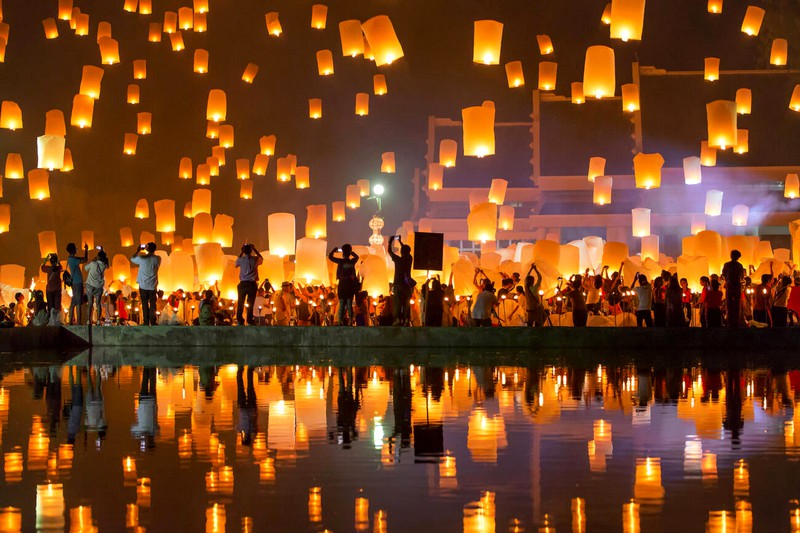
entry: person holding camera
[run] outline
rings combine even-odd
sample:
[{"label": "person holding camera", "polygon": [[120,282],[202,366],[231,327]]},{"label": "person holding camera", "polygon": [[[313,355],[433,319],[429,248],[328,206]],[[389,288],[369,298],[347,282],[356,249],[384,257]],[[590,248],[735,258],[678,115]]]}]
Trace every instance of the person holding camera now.
[{"label": "person holding camera", "polygon": [[258,290],[258,268],[263,262],[263,257],[253,244],[246,243],[242,246],[240,255],[236,260],[235,265],[239,270],[239,277],[240,281],[237,287],[238,299],[236,320],[239,325],[245,325],[243,313],[246,300],[248,306],[247,311],[247,325],[254,325],[254,308],[257,290]]},{"label": "person holding camera", "polygon": [[130,262],[139,266],[137,281],[141,298],[142,312],[142,325],[155,325],[157,320],[156,310],[156,306],[158,283],[158,273],[161,263],[161,257],[155,254],[157,248],[155,243],[150,242],[145,245],[141,245],[133,254]]},{"label": "person holding camera", "polygon": [[53,253],[49,253],[46,257],[41,267],[41,271],[47,275],[46,280],[46,285],[45,289],[47,305],[47,312],[49,317],[55,309],[56,313],[61,311],[62,283],[61,274],[63,270],[59,262],[57,254]]},{"label": "person holding camera", "polygon": [[[411,253],[411,247],[403,243],[399,235],[394,235],[390,237],[388,245],[388,252],[395,265],[395,270],[392,288],[393,292],[393,307],[394,325],[408,325],[410,322],[411,302],[411,298],[413,290],[416,285],[416,281],[412,278],[411,273],[413,262],[413,257]],[[397,240],[401,246],[399,256],[394,250],[394,241]]]},{"label": "person holding camera", "polygon": [[84,282],[80,264],[87,263],[88,257],[88,245],[84,243],[84,257],[78,257],[75,243],[69,243],[66,248],[68,253],[67,264],[67,271],[71,280],[72,293],[72,297],[68,312],[68,321],[70,325],[82,323],[82,307],[84,296]]},{"label": "person holding camera", "polygon": [[[327,258],[337,265],[336,277],[338,282],[337,287],[337,296],[339,300],[337,311],[337,323],[340,325],[351,325],[355,319],[353,307],[353,300],[356,294],[360,290],[355,267],[360,257],[352,250],[351,244],[345,244],[339,249],[332,249]],[[333,256],[338,252],[342,254],[340,258]]]},{"label": "person holding camera", "polygon": [[104,274],[109,265],[106,253],[102,248],[98,246],[98,252],[94,259],[83,268],[87,271],[86,284],[86,292],[88,300],[88,324],[92,323],[93,310],[96,308],[97,314],[96,324],[100,324],[102,320],[102,298],[104,290],[105,280]]}]

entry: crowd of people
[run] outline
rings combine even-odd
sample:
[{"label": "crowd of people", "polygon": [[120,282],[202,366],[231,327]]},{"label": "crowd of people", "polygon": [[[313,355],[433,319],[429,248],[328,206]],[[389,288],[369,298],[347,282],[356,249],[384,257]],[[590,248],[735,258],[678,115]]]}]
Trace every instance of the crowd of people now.
[{"label": "crowd of people", "polygon": [[[593,326],[684,327],[783,327],[800,324],[800,275],[789,262],[781,275],[765,274],[755,282],[738,259],[742,256],[735,249],[721,273],[700,278],[701,291],[691,291],[689,281],[665,270],[652,280],[637,272],[630,281],[623,278],[622,269],[609,273],[609,266],[560,279],[554,290],[542,291],[542,275],[534,262],[524,277],[518,273],[502,274],[500,288],[479,268],[474,269],[474,293],[465,297],[455,294],[452,273],[447,284],[436,275],[419,285],[413,278],[411,248],[395,235],[389,239],[389,255],[395,265],[391,294],[374,297],[365,292],[357,268],[359,257],[348,243],[330,251],[328,259],[336,265],[336,285],[328,286],[286,281],[276,288],[267,280],[259,280],[259,270],[264,258],[254,245],[245,242],[235,263],[240,275],[236,299],[222,298],[217,285],[195,293],[179,289],[169,294],[158,289],[158,272],[161,261],[154,243],[140,246],[129,259],[139,267],[137,278],[138,290],[106,292],[104,274],[109,265],[107,255],[100,247],[90,262],[88,246],[80,257],[74,243],[67,245],[66,269],[55,254],[49,254],[40,268],[46,277],[45,291],[34,290],[26,303],[23,293],[16,293],[14,304],[0,308],[0,326],[7,327],[50,324],[132,325],[373,326],[485,327],[496,326]],[[62,307],[62,289],[72,288],[69,306]]]}]

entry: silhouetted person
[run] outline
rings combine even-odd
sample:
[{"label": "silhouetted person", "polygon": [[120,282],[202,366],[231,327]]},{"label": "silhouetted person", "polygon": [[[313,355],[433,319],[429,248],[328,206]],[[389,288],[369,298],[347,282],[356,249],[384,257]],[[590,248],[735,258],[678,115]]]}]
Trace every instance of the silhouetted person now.
[{"label": "silhouetted person", "polygon": [[426,307],[425,318],[425,326],[432,327],[441,327],[444,310],[444,300],[445,294],[441,284],[438,278],[432,278],[427,281],[423,287],[422,292]]},{"label": "silhouetted person", "polygon": [[245,302],[247,303],[247,325],[253,325],[254,321],[254,309],[255,301],[258,285],[258,266],[263,263],[263,257],[254,245],[246,243],[242,246],[240,255],[236,260],[235,265],[239,270],[239,283],[237,287],[238,300],[237,301],[237,311],[236,320],[239,325],[244,325],[244,318],[243,314],[244,310]]},{"label": "silhouetted person", "polygon": [[[359,285],[355,267],[360,257],[352,250],[351,244],[344,244],[339,250],[335,249],[331,250],[328,256],[329,260],[337,265],[336,275],[337,281],[337,296],[339,300],[337,310],[337,323],[340,325],[351,325],[354,321],[353,299],[359,290]],[[335,254],[341,252],[341,257],[335,257]]]},{"label": "silhouetted person", "polygon": [[721,275],[725,282],[726,296],[727,324],[729,328],[739,328],[741,323],[742,283],[746,273],[744,266],[739,263],[742,253],[737,250],[731,250],[730,254],[731,260],[724,264]]},{"label": "silhouetted person", "polygon": [[247,372],[247,387],[246,390],[243,377],[244,370],[243,366],[239,366],[237,373],[237,401],[239,412],[239,430],[242,436],[242,445],[247,446],[251,446],[253,435],[258,433],[257,414],[257,404],[256,395],[253,378],[254,376],[254,371],[252,367],[248,365]]},{"label": "silhouetted person", "polygon": [[[411,272],[413,261],[410,246],[403,244],[400,236],[393,236],[389,238],[388,252],[395,265],[395,270],[393,284],[393,307],[394,325],[408,325],[410,321],[411,306],[410,301],[413,289],[416,283],[411,276]],[[395,253],[393,247],[395,239],[400,243],[400,254]]]},{"label": "silhouetted person", "polygon": [[[131,263],[135,264],[139,266],[137,281],[141,297],[142,313],[142,325],[155,325],[157,322],[156,308],[158,285],[158,273],[161,263],[161,257],[155,254],[157,248],[155,243],[151,242],[140,246],[131,257]],[[146,252],[143,256],[140,252]]]},{"label": "silhouetted person", "polygon": [[65,406],[65,415],[67,418],[67,444],[74,444],[78,433],[80,432],[83,415],[83,396],[82,373],[79,367],[69,367],[69,382],[71,393],[71,399]]},{"label": "silhouetted person", "polygon": [[410,446],[412,432],[411,415],[411,403],[412,395],[410,375],[406,368],[399,368],[394,371],[392,393],[395,424],[393,435],[400,435],[401,448],[406,448]]},{"label": "silhouetted person", "polygon": [[337,402],[337,430],[341,433],[343,446],[349,450],[352,440],[358,438],[358,431],[356,425],[356,417],[358,406],[354,395],[353,378],[350,369],[338,368],[339,391]]},{"label": "silhouetted person", "polygon": [[156,369],[151,367],[142,368],[141,385],[138,402],[137,423],[130,429],[133,436],[140,438],[143,446],[151,448],[155,446],[155,435],[158,429],[157,422],[156,383]]},{"label": "silhouetted person", "polygon": [[723,428],[731,432],[731,440],[734,448],[738,449],[740,442],[739,437],[744,425],[742,414],[742,397],[740,372],[738,367],[733,367],[728,370],[726,384],[726,406],[725,417],[723,421]]},{"label": "silhouetted person", "polygon": [[71,278],[72,296],[68,312],[68,316],[67,320],[69,324],[82,324],[82,306],[84,298],[84,281],[81,269],[81,264],[86,263],[88,259],[88,245],[84,243],[84,253],[83,257],[78,257],[75,243],[69,243],[66,248],[68,253],[67,264],[67,272],[69,272]]}]

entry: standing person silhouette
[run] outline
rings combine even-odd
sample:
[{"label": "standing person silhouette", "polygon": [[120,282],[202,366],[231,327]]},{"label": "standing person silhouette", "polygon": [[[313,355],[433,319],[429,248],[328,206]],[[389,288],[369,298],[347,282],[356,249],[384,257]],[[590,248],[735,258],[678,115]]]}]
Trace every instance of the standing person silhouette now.
[{"label": "standing person silhouette", "polygon": [[[158,285],[158,273],[161,263],[161,257],[155,254],[157,248],[155,243],[151,242],[146,245],[141,245],[133,254],[131,258],[131,262],[139,266],[137,281],[141,297],[142,311],[142,325],[155,325],[157,320],[156,311],[156,304]],[[143,251],[147,253],[141,255]]]},{"label": "standing person silhouette", "polygon": [[240,281],[237,287],[238,298],[237,303],[237,313],[236,317],[238,325],[245,325],[244,312],[245,300],[247,303],[247,325],[254,325],[254,309],[256,296],[258,285],[258,266],[263,263],[263,257],[253,244],[246,243],[242,246],[240,255],[236,260],[235,265],[239,270],[239,277]]},{"label": "standing person silhouette", "polygon": [[[393,291],[394,325],[408,325],[410,321],[411,302],[410,302],[413,289],[416,283],[411,276],[411,271],[413,262],[413,258],[410,246],[403,243],[399,235],[392,235],[389,240],[388,252],[395,265],[395,270],[393,284]],[[396,239],[400,244],[400,254],[395,253],[393,246]]]},{"label": "standing person silhouette", "polygon": [[72,296],[68,312],[68,321],[70,325],[78,324],[82,324],[82,306],[84,298],[84,281],[80,265],[87,262],[88,258],[88,245],[84,243],[84,253],[83,257],[78,257],[75,243],[69,243],[66,248],[68,253],[67,264],[67,270],[71,276],[72,284]]},{"label": "standing person silhouette", "polygon": [[54,310],[57,313],[61,311],[62,286],[61,273],[63,270],[59,262],[57,254],[52,253],[47,255],[44,262],[41,267],[41,271],[47,274],[47,278],[45,291],[47,300],[47,309],[48,317],[52,315]]},{"label": "standing person silhouette", "polygon": [[743,265],[738,261],[741,257],[741,252],[735,249],[730,252],[731,261],[725,263],[722,270],[721,277],[725,280],[727,327],[734,329],[739,328],[741,324],[742,283],[745,276],[745,270]]},{"label": "standing person silhouette", "polygon": [[[359,290],[355,267],[359,259],[359,255],[353,252],[351,244],[344,244],[339,250],[335,249],[331,250],[328,256],[329,260],[337,265],[336,277],[337,279],[337,296],[339,301],[337,311],[337,323],[340,325],[350,325],[354,322],[353,299]],[[335,253],[341,253],[341,257],[335,257]]]}]

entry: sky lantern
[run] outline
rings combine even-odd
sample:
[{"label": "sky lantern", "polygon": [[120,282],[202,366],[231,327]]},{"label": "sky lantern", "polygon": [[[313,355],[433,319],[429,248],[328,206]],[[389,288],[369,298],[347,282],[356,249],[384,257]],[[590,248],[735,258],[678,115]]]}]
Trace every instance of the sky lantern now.
[{"label": "sky lantern", "polygon": [[355,57],[364,54],[364,42],[361,22],[358,20],[345,20],[339,23],[339,30],[343,56],[348,56]]},{"label": "sky lantern", "polygon": [[194,17],[194,13],[192,8],[188,7],[181,7],[178,11],[178,27],[183,30],[188,30],[193,28]]},{"label": "sky lantern", "polygon": [[110,23],[105,21],[102,21],[98,23],[96,38],[98,43],[102,38],[107,37],[109,38],[112,37],[112,27]]},{"label": "sky lantern", "polygon": [[257,154],[254,160],[252,169],[253,173],[260,176],[265,176],[266,172],[269,162],[269,156],[262,154]]},{"label": "sky lantern", "polygon": [[[171,246],[175,241],[175,239],[174,232],[161,232],[160,234],[161,240],[161,244],[165,246]],[[170,265],[171,267],[171,262]]]},{"label": "sky lantern", "polygon": [[152,14],[152,0],[139,0],[139,14],[146,15]]},{"label": "sky lantern", "polygon": [[388,91],[385,75],[381,74],[377,74],[373,76],[373,91],[376,96],[386,95]]},{"label": "sky lantern", "polygon": [[594,182],[597,176],[601,176],[605,174],[606,159],[602,157],[595,156],[590,158],[589,163],[589,167],[587,177],[589,182]]},{"label": "sky lantern", "polygon": [[640,101],[639,86],[636,84],[630,83],[632,84],[625,84],[621,86],[623,111],[631,112],[640,111]]},{"label": "sky lantern", "polygon": [[503,205],[508,185],[508,181],[504,179],[497,178],[492,180],[489,192],[488,197],[489,202],[494,203],[498,205]]},{"label": "sky lantern", "polygon": [[194,72],[197,73],[203,74],[208,72],[209,54],[207,50],[201,49],[199,48],[194,51],[193,68]]},{"label": "sky lantern", "polygon": [[164,11],[163,28],[163,32],[169,34],[175,33],[178,29],[178,17],[176,12],[168,11]]},{"label": "sky lantern", "polygon": [[184,207],[183,214],[184,218],[193,218],[192,201],[187,201]]},{"label": "sky lantern", "polygon": [[737,129],[737,141],[734,147],[734,152],[738,154],[746,154],[749,150],[749,130],[745,129]]},{"label": "sky lantern", "polygon": [[8,179],[23,179],[24,175],[24,169],[21,154],[17,153],[8,153],[5,165],[5,177]]},{"label": "sky lantern", "polygon": [[610,38],[615,39],[620,39],[624,42],[631,40],[641,40],[644,19],[645,5],[645,0],[612,0],[611,7]]},{"label": "sky lantern", "polygon": [[359,116],[367,116],[369,113],[369,93],[356,93],[355,110],[355,114]]},{"label": "sky lantern", "polygon": [[212,194],[210,189],[195,189],[192,196],[192,216],[195,217],[201,213],[211,213],[211,204]]},{"label": "sky lantern", "polygon": [[213,230],[213,220],[210,213],[196,213],[193,220],[193,228],[192,241],[196,244],[202,244],[212,242]]},{"label": "sky lantern", "polygon": [[82,230],[81,233],[81,238],[80,243],[87,245],[91,249],[95,247],[95,240],[94,231],[90,230]]},{"label": "sky lantern", "polygon": [[447,168],[455,167],[457,156],[457,152],[458,148],[457,141],[449,139],[441,139],[439,146],[439,163],[443,166]]},{"label": "sky lantern", "polygon": [[1,37],[0,38],[0,63],[4,63],[5,61],[5,57],[7,44],[7,40],[5,38]]},{"label": "sky lantern", "polygon": [[701,141],[701,153],[700,157],[702,166],[711,167],[716,166],[716,148],[708,145],[708,141]]},{"label": "sky lantern", "polygon": [[740,204],[733,206],[732,213],[732,226],[743,227],[747,225],[749,212],[749,208],[747,205]]},{"label": "sky lantern", "polygon": [[707,9],[708,12],[714,14],[718,14],[722,13],[723,4],[723,0],[708,0]]},{"label": "sky lantern", "polygon": [[123,153],[127,155],[135,155],[138,142],[138,135],[133,133],[125,133],[124,136],[123,149]]},{"label": "sky lantern", "polygon": [[265,15],[265,19],[267,28],[269,35],[277,37],[281,35],[282,29],[279,19],[279,14],[276,12],[270,12]]},{"label": "sky lantern", "polygon": [[371,191],[370,188],[370,181],[367,179],[361,179],[356,182],[356,184],[359,188],[360,192],[360,196],[363,198],[370,196]]},{"label": "sky lantern", "polygon": [[715,57],[707,57],[704,61],[704,76],[705,80],[710,81],[715,81],[719,79],[720,75],[720,59]]},{"label": "sky lantern", "polygon": [[58,30],[55,18],[48,18],[43,20],[44,31],[46,39],[54,39],[58,37]]},{"label": "sky lantern", "polygon": [[332,220],[335,222],[344,222],[346,218],[346,206],[344,201],[336,201],[331,203],[332,213]]},{"label": "sky lantern", "polygon": [[263,136],[259,139],[260,151],[261,155],[271,156],[275,153],[276,139],[276,135],[270,135],[268,136]]},{"label": "sky lantern", "polygon": [[41,257],[44,258],[49,254],[58,252],[56,235],[55,231],[42,231],[37,234]]},{"label": "sky lantern", "polygon": [[498,208],[496,204],[489,202],[481,202],[472,207],[467,218],[468,230],[468,240],[483,243],[488,242],[492,242],[496,240],[496,236],[498,217]]},{"label": "sky lantern", "polygon": [[321,30],[326,28],[327,17],[328,9],[326,5],[320,4],[316,4],[312,6],[311,27],[315,29]]},{"label": "sky lantern", "polygon": [[571,103],[576,104],[581,104],[585,103],[585,98],[583,86],[583,82],[571,82]]},{"label": "sky lantern", "polygon": [[429,190],[437,191],[443,188],[443,180],[444,166],[438,163],[430,163],[428,167],[428,182],[427,186]]},{"label": "sky lantern", "polygon": [[151,122],[152,124],[152,114],[148,112],[141,112],[137,114],[137,130],[139,134],[144,135],[150,134],[152,131]]},{"label": "sky lantern", "polygon": [[206,119],[215,122],[225,121],[227,112],[227,101],[225,91],[218,89],[211,89],[209,93],[207,105],[207,114]]},{"label": "sky lantern", "polygon": [[611,23],[611,18],[612,4],[608,2],[605,6],[601,16],[601,22],[606,25],[610,25]]},{"label": "sky lantern", "polygon": [[395,152],[384,152],[381,156],[381,173],[396,173]]},{"label": "sky lantern", "polygon": [[719,148],[723,150],[737,144],[737,122],[736,105],[735,101],[717,100],[706,105],[707,114],[708,142],[709,147]]},{"label": "sky lantern", "polygon": [[320,204],[318,205],[307,205],[307,216],[305,230],[305,235],[307,238],[320,239],[325,239],[327,236],[327,228],[326,224],[327,220],[327,204]]},{"label": "sky lantern", "polygon": [[484,157],[495,154],[495,134],[494,130],[495,116],[495,110],[493,106],[485,105],[462,108],[462,121],[464,156]]},{"label": "sky lantern", "polygon": [[794,88],[790,101],[789,108],[795,111],[800,111],[800,84],[797,84]]},{"label": "sky lantern", "polygon": [[124,227],[120,229],[120,235],[121,247],[126,248],[124,247],[129,247],[134,245],[134,241],[132,232],[130,227]]},{"label": "sky lantern", "polygon": [[178,171],[180,179],[191,179],[193,175],[193,164],[191,158],[187,157],[182,157],[179,164],[179,171]]},{"label": "sky lantern", "polygon": [[746,115],[751,114],[752,106],[752,91],[748,88],[741,88],[737,90],[735,100],[738,114]]},{"label": "sky lantern", "polygon": [[322,98],[309,98],[309,118],[314,119],[320,119],[322,116]]},{"label": "sky lantern", "polygon": [[74,17],[75,23],[75,36],[87,36],[89,32],[89,13],[82,13],[78,12]]},{"label": "sky lantern", "polygon": [[183,38],[182,32],[179,31],[174,33],[169,34],[171,46],[174,52],[180,52],[185,48],[185,44]]},{"label": "sky lantern", "polygon": [[140,87],[135,84],[129,84],[127,88],[127,103],[130,104],[135,105],[140,103]]},{"label": "sky lantern", "polygon": [[241,79],[247,83],[252,83],[259,70],[259,66],[253,63],[248,63],[244,71]]},{"label": "sky lantern", "polygon": [[616,87],[615,68],[615,55],[613,49],[605,46],[597,45],[588,48],[586,52],[585,60],[583,86],[584,93],[592,96],[598,99],[615,96]]},{"label": "sky lantern", "polygon": [[334,74],[334,68],[332,52],[329,50],[319,50],[316,54],[317,64],[318,68],[318,72],[320,76],[326,76]]},{"label": "sky lantern", "polygon": [[23,125],[22,118],[22,112],[18,104],[12,101],[3,101],[0,107],[0,128],[12,130],[22,129]]},{"label": "sky lantern", "polygon": [[147,199],[141,198],[137,203],[135,209],[134,217],[138,219],[145,219],[149,218],[149,205]]},{"label": "sky lantern", "polygon": [[597,205],[606,205],[611,204],[613,179],[611,176],[606,176],[602,175],[596,177],[594,180],[593,203]]},{"label": "sky lantern", "polygon": [[514,229],[515,209],[513,206],[500,206],[499,209],[498,225],[499,229],[506,231],[510,231]]},{"label": "sky lantern", "polygon": [[696,156],[691,156],[683,159],[684,180],[686,185],[693,185],[700,184],[702,180],[701,163],[701,158]]},{"label": "sky lantern", "polygon": [[119,46],[117,41],[110,37],[101,37],[98,42],[101,57],[101,61],[103,64],[112,65],[120,62],[119,53]]},{"label": "sky lantern", "polygon": [[193,0],[193,8],[194,12],[204,14],[209,11],[209,0]]},{"label": "sky lantern", "polygon": [[539,63],[539,74],[538,89],[548,91],[555,89],[557,76],[557,70],[558,64],[555,62],[544,61]]},{"label": "sky lantern", "polygon": [[499,64],[502,41],[503,27],[502,23],[492,20],[479,20],[474,22],[474,39],[473,62],[488,65],[495,65]]},{"label": "sky lantern", "polygon": [[64,163],[65,141],[65,136],[47,135],[37,137],[38,159],[38,168],[47,169],[51,171],[63,168]]},{"label": "sky lantern", "polygon": [[250,179],[250,164],[248,159],[237,159],[235,162],[235,167],[236,171],[237,179],[242,180],[246,180]]},{"label": "sky lantern", "polygon": [[234,145],[234,130],[233,125],[229,124],[222,124],[219,128],[219,145],[225,149],[231,149]]},{"label": "sky lantern", "polygon": [[310,172],[309,167],[305,166],[297,166],[295,170],[295,179],[296,189],[306,189],[310,187]]},{"label": "sky lantern", "polygon": [[798,174],[787,174],[785,181],[784,192],[784,198],[794,199],[800,197],[800,178],[798,178]]},{"label": "sky lantern", "polygon": [[193,25],[193,29],[195,33],[203,33],[207,31],[207,17],[206,13],[201,13],[195,12],[194,15]]},{"label": "sky lantern", "polygon": [[692,213],[690,231],[692,235],[696,235],[702,231],[706,231],[706,222],[704,213],[697,213],[693,214]]},{"label": "sky lantern", "polygon": [[219,133],[220,123],[211,121],[207,121],[206,137],[210,139],[215,139],[219,138]]},{"label": "sky lantern", "polygon": [[[124,283],[126,281],[131,280],[132,276],[130,263],[127,257],[122,254],[115,254],[112,259],[111,265],[113,273],[114,279]],[[124,242],[128,242],[131,244],[123,245],[123,247],[133,246],[133,239],[130,235],[130,240]],[[130,228],[126,228],[130,233]]]},{"label": "sky lantern", "polygon": [[288,213],[273,213],[268,216],[268,228],[269,250],[270,254],[282,257],[295,254],[295,218],[294,214]]},{"label": "sky lantern", "polygon": [[285,157],[281,157],[277,159],[277,180],[280,182],[287,182],[291,181],[291,160]]},{"label": "sky lantern", "polygon": [[390,64],[404,56],[403,50],[389,17],[385,15],[379,15],[369,19],[362,24],[363,33],[374,56],[375,64],[379,67]]},{"label": "sky lantern", "polygon": [[[226,259],[220,244],[213,242],[206,242],[204,243],[195,243],[193,249],[197,267],[197,272],[198,280],[202,285],[210,286],[222,280],[225,267]],[[190,261],[186,261],[187,267]]]},{"label": "sky lantern", "polygon": [[99,67],[90,65],[85,65],[82,70],[82,76],[80,85],[79,94],[85,95],[95,99],[100,97],[101,84],[104,74],[103,69]]},{"label": "sky lantern", "polygon": [[72,18],[73,0],[58,0],[58,19],[68,21]]},{"label": "sky lantern", "polygon": [[214,223],[212,235],[212,242],[217,242],[224,248],[230,248],[233,244],[233,230],[234,218],[225,214],[217,214],[214,218]]},{"label": "sky lantern", "polygon": [[525,82],[521,61],[512,61],[505,65],[506,74],[509,88],[514,88],[524,86]]},{"label": "sky lantern", "polygon": [[175,205],[175,201],[170,199],[164,199],[154,202],[153,206],[155,211],[156,225],[156,231],[164,233],[174,232],[176,228]]},{"label": "sky lantern", "polygon": [[602,265],[619,265],[629,257],[629,250],[628,245],[622,242],[612,242],[607,242],[603,245],[602,254]]},{"label": "sky lantern", "polygon": [[82,129],[91,127],[92,123],[94,104],[94,99],[85,95],[79,94],[74,96],[70,123],[72,126],[76,126]]},{"label": "sky lantern", "polygon": [[635,208],[631,210],[632,216],[632,232],[634,237],[645,237],[650,235],[650,228],[651,224],[650,218],[651,210],[646,208]]},{"label": "sky lantern", "polygon": [[146,60],[142,59],[133,61],[133,75],[134,79],[140,80],[142,79],[146,79]]},{"label": "sky lantern", "polygon": [[127,12],[136,12],[138,5],[138,0],[125,0],[123,7],[123,10]]},{"label": "sky lantern", "polygon": [[554,50],[553,45],[551,39],[548,35],[542,34],[536,36],[537,42],[539,49],[541,55],[547,55],[552,54]]},{"label": "sky lantern", "polygon": [[312,239],[307,237],[297,241],[296,246],[295,277],[303,280],[308,284],[314,282],[327,284],[330,283],[330,276],[326,259],[327,253],[327,242],[323,240]]},{"label": "sky lantern", "polygon": [[[198,165],[195,173],[196,177],[196,184],[200,186],[208,186],[211,182],[210,178],[215,175],[218,175],[218,166],[212,166],[211,160],[216,161],[216,158],[208,157],[206,163]],[[217,170],[211,170],[215,168]]]},{"label": "sky lantern", "polygon": [[712,189],[707,191],[706,195],[705,210],[705,215],[715,217],[721,215],[723,192],[719,190]]},{"label": "sky lantern", "polygon": [[253,198],[253,180],[246,180],[241,182],[240,187],[240,198],[248,200]]},{"label": "sky lantern", "polygon": [[357,185],[348,185],[346,188],[346,200],[345,200],[347,207],[351,209],[355,209],[359,208],[361,204],[361,200],[360,189]]},{"label": "sky lantern", "polygon": [[148,28],[148,41],[152,43],[157,43],[161,42],[162,38],[163,29],[161,23],[155,22],[150,22]]},{"label": "sky lantern", "polygon": [[756,6],[750,5],[746,11],[741,28],[742,32],[750,36],[758,36],[762,22],[765,14],[765,10]]},{"label": "sky lantern", "polygon": [[28,172],[29,194],[31,199],[42,200],[50,198],[49,179],[49,174],[47,170],[43,169],[33,169]]},{"label": "sky lantern", "polygon": [[661,181],[661,172],[664,162],[664,158],[658,153],[647,154],[645,153],[639,153],[633,159],[636,188],[642,188],[646,189],[659,188]]},{"label": "sky lantern", "polygon": [[74,165],[72,156],[71,152],[69,148],[65,148],[64,153],[64,159],[63,166],[61,169],[61,173],[69,172],[74,170]]},{"label": "sky lantern", "polygon": [[786,66],[788,59],[788,43],[786,39],[780,38],[775,38],[772,43],[770,58],[770,64],[777,66]]}]

